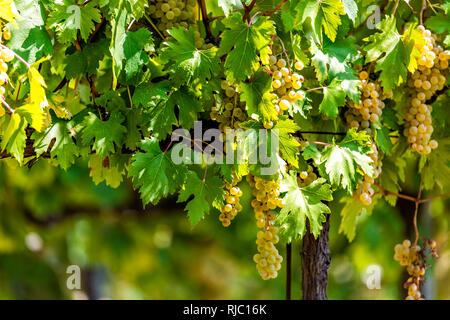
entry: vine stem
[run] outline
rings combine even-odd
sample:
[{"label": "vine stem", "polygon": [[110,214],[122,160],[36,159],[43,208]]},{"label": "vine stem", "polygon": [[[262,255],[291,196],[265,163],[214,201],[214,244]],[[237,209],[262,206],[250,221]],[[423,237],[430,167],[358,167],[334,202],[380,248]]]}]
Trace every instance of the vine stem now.
[{"label": "vine stem", "polygon": [[420,15],[419,17],[420,23],[422,26],[423,22],[423,14],[427,6],[427,4],[426,0],[423,0],[422,5],[422,7],[420,11]]},{"label": "vine stem", "polygon": [[251,11],[255,5],[256,4],[256,0],[252,0],[252,2],[247,6],[244,2],[243,4],[245,12],[244,13],[243,17],[243,21],[250,21],[250,13]]},{"label": "vine stem", "polygon": [[281,9],[284,5],[285,4],[289,1],[288,0],[284,0],[284,1],[280,3],[277,7],[272,10],[269,11],[262,15],[265,16],[269,16],[269,17],[273,15],[276,12]]},{"label": "vine stem", "polygon": [[198,4],[201,10],[202,19],[205,29],[206,33],[208,38],[212,40],[214,38],[212,34],[209,22],[206,5],[205,0],[198,0]]},{"label": "vine stem", "polygon": [[390,191],[385,189],[380,185],[374,182],[373,185],[377,187],[385,196],[387,195],[391,195],[408,200],[414,202],[416,202],[417,199],[411,196],[406,195]]},{"label": "vine stem", "polygon": [[324,89],[324,88],[322,85],[321,87],[311,88],[312,89],[307,89],[306,92],[314,91]]},{"label": "vine stem", "polygon": [[399,3],[399,0],[396,0],[395,4],[393,8],[392,13],[391,15],[394,16],[398,7]]},{"label": "vine stem", "polygon": [[27,69],[30,69],[31,68],[30,64],[29,64],[21,57],[15,52],[6,46],[2,44],[0,44],[0,46],[2,49],[6,49],[11,51],[15,57],[27,67]]},{"label": "vine stem", "polygon": [[2,101],[2,103],[12,114],[16,111],[11,107],[10,107],[8,103],[3,99],[5,98],[1,99]]},{"label": "vine stem", "polygon": [[316,141],[305,141],[312,144],[327,146],[333,146],[333,145],[328,143]]},{"label": "vine stem", "polygon": [[286,246],[286,300],[291,300],[291,274],[292,260],[291,256],[292,250],[292,243],[287,243]]},{"label": "vine stem", "polygon": [[418,192],[417,197],[415,203],[415,208],[413,222],[415,233],[415,238],[414,245],[417,245],[418,240],[420,236],[417,223],[417,219],[419,206],[419,202],[421,198],[422,194],[422,190],[425,174],[427,170],[428,167],[425,167],[420,180]]}]

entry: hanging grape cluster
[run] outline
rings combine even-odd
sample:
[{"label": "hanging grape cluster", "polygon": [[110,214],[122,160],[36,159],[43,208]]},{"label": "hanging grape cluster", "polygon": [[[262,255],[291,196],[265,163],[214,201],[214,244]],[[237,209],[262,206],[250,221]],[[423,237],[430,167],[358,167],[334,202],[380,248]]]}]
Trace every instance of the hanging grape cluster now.
[{"label": "hanging grape cluster", "polygon": [[222,80],[221,85],[222,91],[223,89],[223,94],[220,98],[221,100],[217,107],[211,108],[210,117],[213,120],[219,122],[219,130],[225,133],[227,128],[236,129],[240,129],[240,123],[248,120],[249,118],[246,111],[245,104],[240,103],[239,93],[237,92],[237,88],[228,83],[226,80]]},{"label": "hanging grape cluster", "polygon": [[225,188],[224,196],[225,204],[221,208],[221,214],[219,215],[219,219],[224,227],[228,227],[237,214],[242,210],[242,206],[239,202],[239,200],[242,195],[243,194],[241,190],[237,185],[242,179],[235,174],[233,174],[233,178],[232,182],[226,182],[224,186]]},{"label": "hanging grape cluster", "polygon": [[361,81],[361,99],[359,103],[354,103],[353,101],[348,105],[350,106],[345,115],[346,121],[349,127],[365,131],[370,135],[372,132],[371,125],[379,122],[383,110],[385,106],[384,100],[392,97],[392,91],[384,93],[379,82],[369,78],[369,73],[363,70],[358,74]]},{"label": "hanging grape cluster", "polygon": [[256,198],[252,200],[251,204],[255,212],[256,224],[258,228],[263,229],[258,232],[256,241],[258,253],[254,256],[254,260],[257,265],[257,269],[262,278],[265,280],[272,278],[276,278],[281,267],[282,258],[275,246],[279,241],[278,232],[278,227],[273,225],[276,218],[276,214],[269,211],[274,209],[283,207],[283,202],[279,195],[279,184],[277,181],[267,180],[248,174],[246,178],[248,182],[253,189],[253,196]]},{"label": "hanging grape cluster", "polygon": [[375,143],[372,143],[371,147],[372,151],[369,155],[373,162],[374,173],[373,178],[367,175],[364,175],[363,179],[358,181],[358,185],[356,189],[353,194],[355,200],[360,201],[367,206],[372,203],[372,198],[374,194],[374,191],[372,187],[374,181],[380,174],[382,170],[382,163]]},{"label": "hanging grape cluster", "polygon": [[445,84],[448,73],[448,61],[450,58],[450,52],[443,50],[441,46],[437,45],[436,38],[431,32],[420,25],[418,28],[425,39],[425,45],[415,45],[420,51],[420,57],[417,58],[418,69],[410,76],[407,82],[407,89],[408,97],[406,103],[405,114],[405,125],[404,134],[407,138],[410,145],[410,149],[421,154],[429,154],[431,150],[438,147],[438,142],[430,139],[433,132],[432,119],[431,114],[432,110],[432,106],[426,103],[437,91],[442,89]]},{"label": "hanging grape cluster", "polygon": [[[267,66],[270,70],[272,74],[272,87],[273,93],[277,96],[277,100],[275,103],[275,109],[279,116],[280,115],[290,108],[291,103],[294,103],[305,98],[305,92],[301,90],[304,80],[303,76],[293,71],[286,60],[282,58],[278,58],[274,54],[269,57],[269,65]],[[301,70],[305,67],[301,61],[294,62],[294,68],[297,70]],[[263,122],[263,124],[266,129],[270,129],[274,126],[272,121]]]},{"label": "hanging grape cluster", "polygon": [[[4,86],[8,83],[9,78],[7,74],[8,68],[8,63],[12,61],[14,57],[14,55],[12,51],[6,48],[0,48],[0,99],[4,100],[5,96],[6,90]],[[9,40],[11,36],[9,29],[4,29],[2,33],[1,32],[2,39],[0,39],[1,42]],[[0,115],[5,113],[4,109],[0,106]]]},{"label": "hanging grape cluster", "polygon": [[167,36],[169,32],[167,30],[173,27],[182,27],[186,29],[193,23],[193,20],[195,13],[196,0],[156,0],[156,1],[152,1],[152,3],[149,7],[149,13],[152,18],[158,21],[156,27],[161,31]]},{"label": "hanging grape cluster", "polygon": [[[405,266],[407,272],[410,276],[404,284],[404,288],[408,290],[408,295],[405,300],[424,300],[420,291],[421,282],[423,282],[426,270],[425,255],[423,250],[417,245],[412,245],[410,241],[406,239],[401,244],[397,244],[394,249],[395,252],[394,259],[399,262],[401,266]],[[436,258],[438,257],[436,249],[436,242],[433,240],[426,240],[423,246],[430,248],[431,255]]]}]

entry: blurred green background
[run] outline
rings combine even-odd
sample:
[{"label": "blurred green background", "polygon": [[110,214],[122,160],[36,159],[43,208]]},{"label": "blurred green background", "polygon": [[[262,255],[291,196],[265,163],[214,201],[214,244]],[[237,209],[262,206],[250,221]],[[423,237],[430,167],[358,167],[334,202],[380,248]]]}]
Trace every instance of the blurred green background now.
[{"label": "blurred green background", "polygon": [[[149,206],[144,210],[138,197],[127,181],[115,190],[101,184],[97,186],[90,180],[88,166],[81,161],[67,171],[60,170],[47,161],[39,161],[30,168],[20,167],[12,160],[0,160],[0,299],[268,299],[283,299],[285,295],[285,264],[277,280],[261,281],[251,257],[256,251],[255,239],[257,231],[249,204],[250,192],[246,183],[242,182],[244,210],[238,215],[229,228],[222,227],[214,212],[192,230],[180,204],[176,204],[176,199],[168,199],[155,206]],[[339,231],[341,203],[335,201],[329,205],[332,209],[330,233],[331,263],[328,292],[329,299],[403,299],[405,294],[401,287],[405,276],[402,268],[393,258],[393,247],[411,234],[412,211],[399,202],[396,209],[383,202],[379,203],[371,216],[360,215],[356,239],[351,244]],[[420,222],[421,235],[437,239],[440,259],[428,262],[433,266],[427,272],[427,280],[423,293],[429,299],[450,299],[450,256],[448,222],[449,199],[440,199],[421,207]],[[301,298],[301,242],[293,244],[293,272],[292,295],[295,300]],[[77,265],[81,268],[82,290],[68,290],[66,268],[70,265]],[[368,289],[364,280],[370,265],[375,265],[382,269],[381,289]],[[412,178],[404,187],[413,194],[417,185],[414,166],[410,166],[409,173]],[[280,253],[285,257],[285,247],[279,246]]]}]

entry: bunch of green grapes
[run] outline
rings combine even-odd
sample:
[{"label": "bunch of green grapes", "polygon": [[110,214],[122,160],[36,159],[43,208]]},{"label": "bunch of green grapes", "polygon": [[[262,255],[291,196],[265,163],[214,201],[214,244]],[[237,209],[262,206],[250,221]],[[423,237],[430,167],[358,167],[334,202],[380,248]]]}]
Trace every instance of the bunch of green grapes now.
[{"label": "bunch of green grapes", "polygon": [[[6,48],[0,48],[0,99],[4,100],[5,96],[6,90],[4,86],[8,83],[9,78],[7,74],[8,68],[8,63],[12,61],[14,57],[13,53],[10,49]],[[2,42],[10,39],[11,35],[8,28],[1,33],[2,39],[0,37],[0,42]],[[0,107],[0,117],[5,113],[4,107]]]},{"label": "bunch of green grapes", "polygon": [[360,201],[367,206],[372,203],[372,198],[374,194],[374,191],[372,187],[374,181],[380,174],[382,170],[382,162],[379,156],[378,150],[375,144],[373,142],[371,146],[372,151],[369,155],[373,162],[374,174],[373,178],[367,175],[364,175],[363,179],[360,180],[356,189],[353,194],[355,200]]},{"label": "bunch of green grapes", "polygon": [[307,171],[302,171],[298,174],[297,181],[299,187],[302,188],[307,186],[317,179],[317,175],[313,172],[313,170],[312,166],[308,165]]},{"label": "bunch of green grapes", "polygon": [[278,272],[281,268],[281,264],[283,259],[275,246],[279,241],[278,232],[278,228],[272,225],[267,228],[263,230],[258,231],[257,236],[256,245],[257,243],[258,253],[254,255],[253,259],[257,266],[257,269],[263,280],[267,280],[278,276]]},{"label": "bunch of green grapes", "polygon": [[173,27],[182,27],[186,29],[193,24],[195,14],[196,0],[152,0],[148,10],[151,17],[158,21],[156,25],[159,30],[162,31],[165,36],[169,35],[168,34],[167,30]]},{"label": "bunch of green grapes", "polygon": [[269,211],[283,207],[283,201],[279,196],[279,183],[276,181],[263,179],[249,174],[246,178],[248,182],[253,189],[253,196],[255,196],[251,203],[255,213],[256,223],[258,228],[263,229],[258,232],[256,241],[258,252],[254,257],[254,260],[257,265],[257,269],[262,278],[265,280],[272,278],[276,278],[281,267],[282,258],[275,246],[279,241],[278,232],[278,227],[274,226],[274,222],[276,218],[276,214]]},{"label": "bunch of green grapes", "polygon": [[359,103],[350,102],[350,106],[345,115],[347,124],[352,128],[356,128],[359,130],[363,130],[370,134],[373,132],[370,126],[371,123],[378,123],[382,114],[382,111],[385,106],[384,100],[392,97],[392,91],[384,94],[381,86],[378,81],[371,80],[367,71],[360,71],[359,76],[361,83],[361,99]]},{"label": "bunch of green grapes", "polygon": [[239,203],[239,199],[243,194],[241,190],[237,185],[241,180],[241,178],[234,174],[233,176],[233,180],[231,183],[227,182],[225,183],[224,188],[225,188],[224,199],[226,203],[221,207],[221,214],[219,215],[219,219],[224,227],[228,227],[231,223],[231,222],[235,217],[242,209],[242,205]]},{"label": "bunch of green grapes", "polygon": [[[291,103],[294,103],[305,98],[305,92],[301,90],[304,80],[303,76],[293,71],[286,60],[282,58],[277,58],[274,54],[269,57],[269,63],[267,67],[272,72],[272,87],[273,93],[277,96],[277,100],[275,103],[275,108],[279,116],[289,109]],[[293,67],[297,70],[301,70],[305,67],[301,61],[295,62]],[[271,129],[273,126],[273,121],[265,122],[263,124],[266,129]]]},{"label": "bunch of green grapes", "polygon": [[240,102],[239,94],[234,86],[230,85],[225,79],[221,83],[221,87],[224,93],[221,98],[221,102],[218,106],[211,109],[210,116],[211,119],[219,122],[219,130],[225,132],[227,128],[235,129],[239,129],[241,123],[249,119],[247,112],[245,108],[245,105]]},{"label": "bunch of green grapes", "polygon": [[404,134],[410,145],[410,149],[421,154],[429,154],[431,150],[438,147],[438,142],[430,139],[433,132],[432,119],[431,115],[432,107],[426,103],[436,92],[444,87],[448,73],[448,61],[450,58],[450,52],[443,50],[441,46],[437,45],[436,38],[431,32],[420,25],[418,27],[425,39],[425,44],[416,46],[420,51],[421,55],[417,59],[418,69],[410,75],[407,81],[407,89],[408,97],[406,102],[405,115],[405,125]]}]

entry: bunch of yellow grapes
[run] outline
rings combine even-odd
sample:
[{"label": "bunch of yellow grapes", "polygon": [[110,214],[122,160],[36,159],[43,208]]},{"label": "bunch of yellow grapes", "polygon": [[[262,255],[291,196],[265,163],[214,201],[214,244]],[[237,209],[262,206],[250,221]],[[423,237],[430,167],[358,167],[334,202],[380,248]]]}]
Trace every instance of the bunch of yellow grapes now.
[{"label": "bunch of yellow grapes", "polygon": [[242,195],[243,194],[241,190],[237,185],[242,179],[234,174],[232,183],[226,182],[224,186],[225,188],[224,199],[226,203],[221,207],[221,214],[219,215],[219,219],[224,227],[228,227],[237,214],[242,210],[242,206],[239,202],[239,200]]},{"label": "bunch of yellow grapes", "polygon": [[274,226],[270,226],[265,230],[258,231],[257,236],[256,245],[257,243],[258,253],[254,255],[253,259],[257,266],[257,269],[263,280],[267,280],[272,278],[276,278],[281,267],[283,259],[275,246],[279,241],[278,232],[278,228]]},{"label": "bunch of yellow grapes", "polygon": [[373,178],[367,175],[364,175],[364,178],[358,182],[357,188],[353,194],[355,200],[360,201],[367,206],[372,203],[372,198],[374,194],[374,189],[373,191],[372,185],[374,181],[380,174],[382,170],[382,163],[379,157],[378,151],[376,146],[373,142],[371,146],[372,151],[369,155],[373,162],[374,174]]},{"label": "bunch of yellow grapes", "polygon": [[215,107],[211,108],[210,117],[213,120],[219,122],[219,130],[225,132],[227,128],[236,129],[240,129],[240,123],[249,120],[246,109],[245,110],[245,105],[240,102],[239,94],[234,86],[230,85],[225,79],[221,83],[221,87],[224,93],[221,103],[218,108]]},{"label": "bunch of yellow grapes", "polygon": [[308,165],[307,171],[302,171],[298,174],[297,181],[298,185],[300,188],[305,187],[309,185],[314,181],[317,179],[317,175],[313,172],[313,170],[312,166]]},{"label": "bunch of yellow grapes", "polygon": [[[7,63],[11,62],[14,58],[14,54],[10,49],[4,48],[0,48],[0,99],[4,100],[6,91],[4,85],[8,84],[9,78],[7,74],[8,69],[8,65]],[[7,41],[11,38],[11,34],[9,30],[5,29],[1,34],[2,39],[1,37],[0,41],[3,42],[3,40]],[[5,115],[5,110],[0,105],[0,116]]]},{"label": "bunch of yellow grapes", "polygon": [[361,99],[359,103],[350,102],[350,107],[347,111],[345,116],[348,124],[351,128],[356,128],[359,130],[364,130],[369,134],[373,133],[370,124],[379,122],[383,110],[385,106],[384,100],[392,97],[392,91],[384,94],[381,86],[378,81],[369,80],[369,75],[367,71],[362,71],[358,74],[361,81]]},{"label": "bunch of yellow grapes", "polygon": [[275,245],[279,241],[278,232],[278,227],[273,225],[276,218],[276,214],[270,211],[283,206],[283,201],[279,196],[279,184],[277,181],[267,180],[249,174],[246,178],[248,182],[253,189],[253,194],[256,198],[252,200],[251,204],[254,209],[257,227],[263,229],[258,232],[256,241],[258,252],[254,257],[254,260],[257,265],[257,269],[262,278],[265,280],[272,278],[276,278],[281,267],[282,258],[279,253]]},{"label": "bunch of yellow grapes", "polygon": [[431,32],[420,25],[418,27],[425,39],[425,45],[415,45],[420,51],[421,55],[417,59],[418,68],[409,78],[407,82],[408,96],[405,111],[405,125],[404,134],[407,138],[410,145],[410,149],[421,154],[429,154],[431,150],[438,147],[438,142],[430,139],[433,132],[432,120],[431,116],[432,106],[425,103],[437,92],[444,87],[448,73],[448,61],[450,58],[450,52],[443,50],[441,46],[437,45],[436,38]]},{"label": "bunch of yellow grapes", "polygon": [[182,27],[186,29],[192,24],[194,19],[195,14],[196,0],[157,0],[151,2],[148,11],[151,17],[157,20],[159,22],[156,25],[158,29],[164,33],[167,37],[168,33],[167,30],[173,27]]},{"label": "bunch of yellow grapes", "polygon": [[[272,88],[273,92],[278,98],[275,104],[275,110],[280,115],[289,109],[291,103],[295,103],[297,101],[305,98],[305,92],[301,90],[304,79],[302,75],[292,71],[285,59],[271,55],[269,58],[269,65],[267,66],[270,70],[272,74]],[[301,70],[305,67],[301,61],[297,61],[294,65],[296,70]],[[271,129],[273,126],[273,121],[265,122],[263,124],[266,129]]]}]

